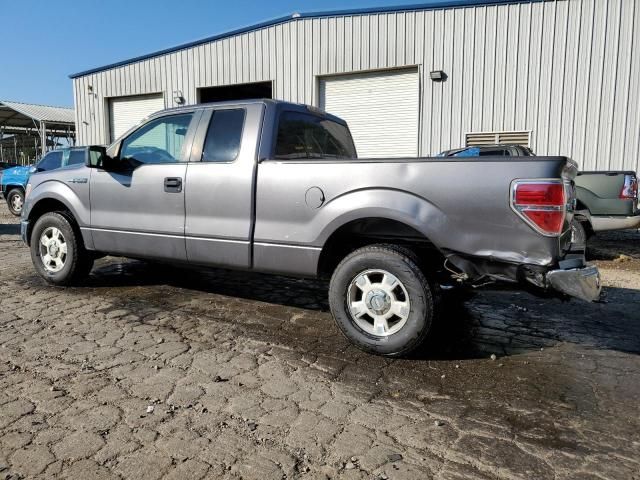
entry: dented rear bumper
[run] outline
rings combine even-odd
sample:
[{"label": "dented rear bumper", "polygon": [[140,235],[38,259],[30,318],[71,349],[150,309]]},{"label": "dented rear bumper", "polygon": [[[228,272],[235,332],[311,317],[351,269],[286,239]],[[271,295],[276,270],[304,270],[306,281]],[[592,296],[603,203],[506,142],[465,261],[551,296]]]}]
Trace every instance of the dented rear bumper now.
[{"label": "dented rear bumper", "polygon": [[463,257],[459,255],[451,255],[446,259],[463,272],[465,277],[459,280],[459,284],[469,284],[473,286],[484,285],[488,281],[504,282],[521,285],[537,294],[557,294],[566,295],[588,301],[596,301],[600,298],[601,288],[601,281],[598,267],[586,264],[584,252],[574,253],[569,252],[564,258],[553,266],[545,266],[529,264],[521,264],[476,257]]},{"label": "dented rear bumper", "polygon": [[558,269],[549,271],[546,276],[549,287],[561,293],[587,301],[596,301],[600,298],[601,288],[601,283],[600,274],[597,267],[592,265],[587,265],[582,267],[565,269]]}]

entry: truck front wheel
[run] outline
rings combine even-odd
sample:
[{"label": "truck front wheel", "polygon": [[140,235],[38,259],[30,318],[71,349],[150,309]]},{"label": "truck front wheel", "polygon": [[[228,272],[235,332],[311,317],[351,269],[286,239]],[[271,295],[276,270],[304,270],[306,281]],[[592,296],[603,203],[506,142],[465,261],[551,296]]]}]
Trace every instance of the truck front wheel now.
[{"label": "truck front wheel", "polygon": [[432,292],[429,283],[418,266],[414,256],[409,250],[391,245],[371,245],[357,250],[348,255],[338,266],[332,275],[329,291],[329,300],[332,313],[340,330],[357,347],[368,352],[386,356],[399,356],[408,354],[423,343],[431,327],[434,309]]},{"label": "truck front wheel", "polygon": [[93,258],[85,249],[80,236],[73,227],[66,215],[56,212],[51,212],[43,215],[37,220],[33,228],[30,243],[32,261],[37,271],[47,282],[58,285],[69,285],[88,275],[93,265]]},{"label": "truck front wheel", "polygon": [[14,188],[8,192],[6,197],[7,203],[9,210],[12,214],[16,216],[20,216],[21,214],[24,202],[24,194],[22,190],[18,188]]}]

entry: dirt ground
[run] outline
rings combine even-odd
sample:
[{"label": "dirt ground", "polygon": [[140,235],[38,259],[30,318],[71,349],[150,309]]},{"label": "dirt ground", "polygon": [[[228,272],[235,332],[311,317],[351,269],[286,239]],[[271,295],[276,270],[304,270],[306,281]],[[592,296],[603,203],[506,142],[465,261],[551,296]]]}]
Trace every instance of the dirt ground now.
[{"label": "dirt ground", "polygon": [[324,283],[218,270],[199,272],[114,258],[100,260],[84,287],[51,288],[35,275],[27,248],[19,242],[17,221],[0,206],[0,479],[16,478],[239,479],[343,478],[348,479],[640,479],[640,233],[630,232],[603,235],[590,243],[590,257],[600,266],[605,287],[604,301],[598,304],[537,298],[521,292],[488,289],[473,295],[460,294],[447,298],[432,336],[422,352],[410,359],[385,359],[361,353],[340,336],[328,312]]}]

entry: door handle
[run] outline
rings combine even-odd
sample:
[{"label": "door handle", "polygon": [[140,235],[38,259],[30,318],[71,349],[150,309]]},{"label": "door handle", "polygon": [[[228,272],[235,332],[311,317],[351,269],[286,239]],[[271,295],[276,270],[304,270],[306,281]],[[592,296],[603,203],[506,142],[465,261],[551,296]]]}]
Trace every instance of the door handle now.
[{"label": "door handle", "polygon": [[168,193],[180,193],[182,190],[182,179],[178,177],[166,177],[164,180],[164,191]]}]

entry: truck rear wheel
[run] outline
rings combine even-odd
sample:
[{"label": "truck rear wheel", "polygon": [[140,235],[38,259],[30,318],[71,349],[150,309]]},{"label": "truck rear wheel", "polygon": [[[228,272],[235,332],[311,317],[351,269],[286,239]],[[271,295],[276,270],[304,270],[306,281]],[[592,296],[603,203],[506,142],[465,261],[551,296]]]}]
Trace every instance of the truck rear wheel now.
[{"label": "truck rear wheel", "polygon": [[408,354],[423,343],[431,327],[434,309],[433,297],[430,285],[418,266],[412,253],[405,249],[391,245],[371,245],[357,250],[348,255],[336,268],[331,279],[329,291],[330,307],[335,320],[342,333],[357,347],[368,352],[386,356],[399,356]]},{"label": "truck rear wheel", "polygon": [[51,212],[43,215],[37,220],[33,228],[30,243],[32,261],[39,275],[43,277],[47,282],[57,285],[69,285],[87,276],[93,265],[93,257],[85,250],[81,237],[77,234],[68,218],[63,214],[56,212]]},{"label": "truck rear wheel", "polygon": [[21,214],[24,203],[24,194],[22,190],[18,188],[14,188],[8,192],[6,197],[9,210],[12,214],[16,216],[20,216]]}]

